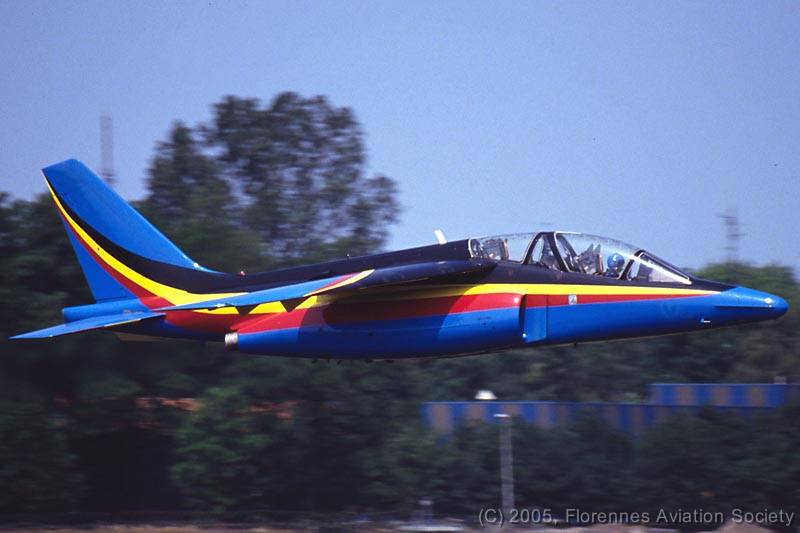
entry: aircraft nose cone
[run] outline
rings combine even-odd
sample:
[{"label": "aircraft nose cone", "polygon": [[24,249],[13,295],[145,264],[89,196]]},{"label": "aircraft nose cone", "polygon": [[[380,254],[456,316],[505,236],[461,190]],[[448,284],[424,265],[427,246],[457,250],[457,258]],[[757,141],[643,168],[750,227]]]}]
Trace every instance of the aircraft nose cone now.
[{"label": "aircraft nose cone", "polygon": [[782,298],[775,296],[770,296],[773,300],[773,310],[776,318],[785,314],[788,310],[789,306],[787,302]]},{"label": "aircraft nose cone", "polygon": [[744,287],[737,287],[725,292],[725,302],[721,307],[736,311],[744,320],[753,320],[774,319],[779,317],[786,313],[788,309],[788,303],[782,298],[778,296],[764,292],[758,291]]}]

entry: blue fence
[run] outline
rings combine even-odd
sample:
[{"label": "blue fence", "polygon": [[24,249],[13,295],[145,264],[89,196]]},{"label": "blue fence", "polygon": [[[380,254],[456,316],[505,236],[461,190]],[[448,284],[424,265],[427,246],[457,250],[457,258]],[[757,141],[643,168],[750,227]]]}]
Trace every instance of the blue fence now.
[{"label": "blue fence", "polygon": [[588,412],[603,418],[611,425],[631,435],[638,435],[651,426],[678,414],[693,414],[705,407],[710,407],[748,417],[783,405],[800,403],[800,384],[658,384],[650,385],[648,403],[565,402],[549,401],[448,401],[424,403],[422,407],[423,420],[426,425],[441,432],[448,433],[460,425],[472,423],[491,423],[497,421],[496,414],[508,414],[516,419],[544,428],[559,426],[574,420],[580,412]]},{"label": "blue fence", "polygon": [[800,384],[687,384],[658,383],[649,385],[649,403],[667,405],[687,405],[694,406],[699,405],[741,407],[778,407],[783,405],[800,403]]}]

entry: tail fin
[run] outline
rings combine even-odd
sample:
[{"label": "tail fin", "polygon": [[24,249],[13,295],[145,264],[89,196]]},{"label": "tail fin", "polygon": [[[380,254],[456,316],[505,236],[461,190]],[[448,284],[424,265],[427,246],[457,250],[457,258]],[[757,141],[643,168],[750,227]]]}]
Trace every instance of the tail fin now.
[{"label": "tail fin", "polygon": [[167,266],[180,267],[196,270],[201,268],[109,187],[82,162],[72,159],[44,168],[43,172],[72,245],[94,297],[99,302],[113,299],[142,297],[140,290],[150,292],[135,275],[136,271],[130,269],[131,263],[154,262]]}]

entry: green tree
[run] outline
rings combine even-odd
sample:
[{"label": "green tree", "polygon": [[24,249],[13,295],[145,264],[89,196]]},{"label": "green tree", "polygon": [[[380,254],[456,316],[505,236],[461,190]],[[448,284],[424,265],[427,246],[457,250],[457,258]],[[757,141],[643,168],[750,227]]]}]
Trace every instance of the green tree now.
[{"label": "green tree", "polygon": [[581,413],[575,421],[565,426],[546,430],[522,423],[516,424],[514,428],[515,435],[514,459],[517,497],[522,505],[550,508],[562,512],[565,507],[579,507],[586,510],[605,511],[625,509],[629,497],[630,469],[634,456],[634,450],[630,438],[601,419],[589,413]]},{"label": "green tree", "polygon": [[8,399],[9,384],[5,383],[5,396],[0,401],[0,512],[11,513],[48,512],[70,509],[80,498],[81,478],[75,467],[75,459],[68,449],[64,429],[57,426],[41,399],[27,391],[20,393],[19,387],[15,387],[14,399]]},{"label": "green tree", "polygon": [[731,466],[736,460],[742,439],[748,438],[749,431],[743,420],[708,410],[697,416],[682,416],[674,418],[648,431],[640,442],[634,471],[637,481],[637,492],[640,503],[651,511],[661,508],[669,510],[700,508],[711,511],[729,512],[733,503],[730,499]]},{"label": "green tree", "polygon": [[148,186],[148,196],[139,206],[145,215],[158,227],[182,247],[187,254],[199,263],[219,269],[235,272],[258,267],[260,262],[257,235],[242,227],[239,222],[240,204],[228,182],[220,176],[220,171],[214,159],[204,154],[202,146],[198,143],[192,130],[176,121],[169,134],[169,140],[159,143],[149,171]]},{"label": "green tree", "polygon": [[447,494],[449,487],[444,485],[440,470],[441,451],[436,434],[423,426],[419,420],[408,420],[389,431],[384,443],[379,450],[373,450],[362,456],[364,461],[368,462],[365,492],[373,495],[376,507],[380,509],[391,509],[408,513],[419,508],[419,499]]},{"label": "green tree", "polygon": [[[420,426],[419,402],[431,399],[471,399],[478,389],[491,389],[502,399],[620,400],[642,398],[653,381],[770,381],[776,374],[795,378],[800,338],[798,283],[788,267],[721,264],[702,270],[699,275],[777,293],[791,302],[790,312],[779,321],[662,338],[508,352],[503,354],[431,361],[338,365],[278,358],[256,358],[227,354],[218,346],[193,343],[123,344],[106,334],[74,336],[47,343],[10,343],[0,338],[0,390],[19,383],[34,394],[19,395],[0,409],[0,485],[6,492],[4,512],[25,509],[11,503],[28,500],[31,510],[77,508],[73,495],[86,494],[81,509],[102,509],[93,496],[107,494],[107,508],[124,509],[154,501],[143,496],[151,470],[129,486],[116,475],[157,459],[166,464],[185,505],[211,509],[271,508],[335,511],[347,509],[413,509],[419,497],[432,496],[437,512],[471,513],[482,505],[499,504],[497,426],[465,427],[443,442]],[[156,149],[148,174],[148,195],[140,204],[144,214],[199,263],[225,271],[265,269],[380,250],[398,213],[395,181],[367,174],[363,134],[352,110],[334,106],[324,98],[283,93],[268,103],[230,96],[215,104],[210,122],[192,128],[176,122]],[[592,509],[637,505],[687,505],[688,493],[715,507],[737,503],[788,508],[799,499],[796,410],[743,422],[704,416],[678,420],[655,430],[636,445],[592,418],[547,431],[515,423],[515,470],[519,503],[556,507],[568,501]],[[92,301],[49,196],[20,201],[0,193],[0,328],[8,335],[60,321],[60,308]],[[143,410],[140,399],[148,396],[201,397],[201,410],[186,416],[164,409]],[[151,479],[166,480],[166,467],[158,465]],[[85,492],[74,474],[83,467]],[[26,483],[10,483],[24,472]]]},{"label": "green tree", "polygon": [[248,397],[235,387],[216,387],[211,389],[200,400],[200,410],[187,417],[177,432],[177,456],[181,458],[172,466],[172,479],[185,497],[188,504],[193,507],[221,511],[249,506],[263,507],[265,497],[273,496],[282,480],[272,472],[260,467],[267,461],[275,465],[280,465],[280,458],[271,453],[273,445],[273,429],[283,423],[275,417],[252,411],[253,407]]},{"label": "green tree", "polygon": [[322,96],[306,98],[287,91],[276,96],[268,106],[262,106],[259,100],[228,96],[214,106],[215,113],[211,123],[201,127],[208,146],[220,152],[217,162],[245,195],[243,219],[246,225],[259,235],[265,257],[273,265],[289,265],[301,262],[368,253],[380,248],[385,243],[389,226],[397,220],[398,208],[395,181],[385,176],[366,177],[365,172],[366,158],[361,127],[350,109],[334,107]]},{"label": "green tree", "polygon": [[234,271],[291,265],[374,252],[385,243],[390,225],[398,220],[397,188],[394,180],[383,175],[365,176],[366,157],[361,128],[351,110],[333,106],[323,97],[304,98],[294,93],[282,93],[264,108],[258,100],[228,96],[214,106],[213,120],[192,129],[179,122],[173,124],[168,140],[159,144],[149,171],[148,195],[141,205],[144,212],[198,262],[223,270]]},{"label": "green tree", "polygon": [[726,484],[729,492],[728,499],[740,507],[753,509],[772,508],[800,512],[800,458],[796,452],[800,447],[800,426],[797,421],[800,410],[796,405],[758,416],[747,422],[746,436],[739,442],[729,465],[730,481]]},{"label": "green tree", "polygon": [[501,503],[499,483],[499,426],[492,424],[475,424],[459,427],[447,439],[440,443],[439,454],[436,466],[432,495],[436,509],[449,513],[472,513],[483,507],[496,507]]}]

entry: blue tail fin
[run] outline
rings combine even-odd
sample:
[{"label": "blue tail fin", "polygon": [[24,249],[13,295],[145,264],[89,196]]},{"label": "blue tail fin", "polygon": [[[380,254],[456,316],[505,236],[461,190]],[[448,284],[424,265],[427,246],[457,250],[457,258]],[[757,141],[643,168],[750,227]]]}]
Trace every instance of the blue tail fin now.
[{"label": "blue tail fin", "polygon": [[80,161],[71,159],[46,167],[43,171],[51,190],[73,247],[96,301],[136,297],[128,288],[111,274],[108,268],[96,255],[97,250],[93,250],[80,233],[90,234],[95,242],[103,241],[143,258],[180,267],[195,269],[200,267],[102,181],[99,177]]}]

